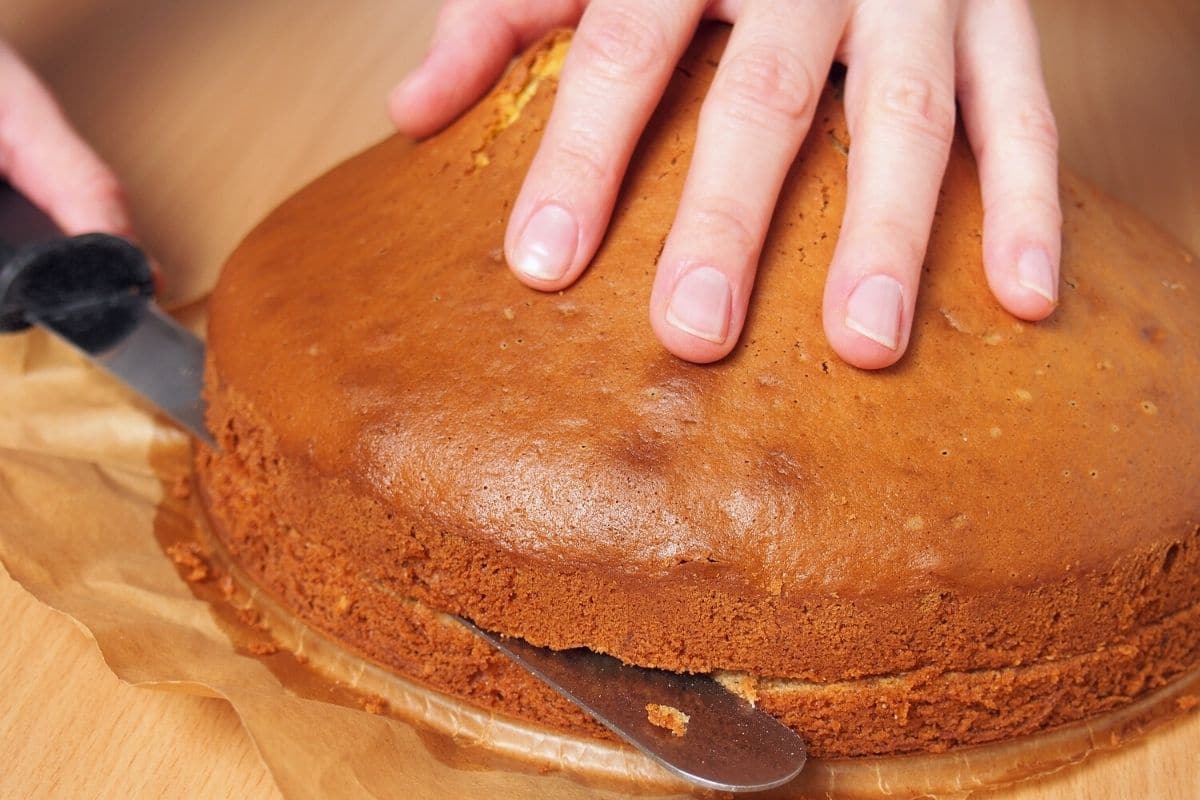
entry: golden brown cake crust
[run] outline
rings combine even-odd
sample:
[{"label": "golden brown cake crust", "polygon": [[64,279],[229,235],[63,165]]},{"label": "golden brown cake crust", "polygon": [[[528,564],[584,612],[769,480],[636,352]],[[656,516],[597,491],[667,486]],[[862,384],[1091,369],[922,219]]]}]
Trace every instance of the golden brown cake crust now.
[{"label": "golden brown cake crust", "polygon": [[[725,37],[722,29],[705,28],[682,63],[633,161],[607,240],[583,279],[564,294],[538,295],[513,280],[499,255],[507,215],[554,96],[552,45],[526,56],[491,96],[445,132],[414,148],[394,139],[369,150],[300,192],[264,221],[230,259],[210,304],[209,417],[224,454],[201,460],[201,473],[232,550],[274,592],[309,619],[323,619],[322,598],[387,592],[544,645],[593,647],[641,664],[684,670],[727,669],[827,686],[818,707],[844,710],[836,753],[877,752],[930,746],[930,737],[907,738],[839,696],[837,686],[871,676],[915,675],[940,689],[940,714],[987,709],[987,683],[964,678],[955,690],[936,676],[1059,664],[1064,686],[1113,669],[1118,683],[1087,701],[1087,692],[1030,724],[1027,708],[998,712],[932,743],[980,741],[1074,719],[1122,702],[1197,662],[1200,577],[1200,278],[1190,256],[1148,224],[1070,176],[1064,176],[1063,304],[1048,323],[1019,324],[990,299],[980,261],[980,207],[973,161],[962,141],[953,150],[929,250],[910,351],[896,368],[869,374],[841,364],[825,343],[820,324],[821,290],[843,210],[846,134],[839,101],[828,91],[785,189],[764,251],[749,321],[735,354],[713,367],[685,364],[661,350],[645,320],[651,280],[685,175],[697,114]],[[338,554],[304,583],[275,568],[281,536]],[[367,633],[354,646],[387,662]]]}]

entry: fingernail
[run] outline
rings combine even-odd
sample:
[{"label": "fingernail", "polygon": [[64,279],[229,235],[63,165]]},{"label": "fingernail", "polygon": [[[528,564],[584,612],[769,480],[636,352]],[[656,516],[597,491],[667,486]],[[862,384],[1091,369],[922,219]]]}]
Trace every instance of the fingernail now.
[{"label": "fingernail", "polygon": [[1020,256],[1017,263],[1017,276],[1019,284],[1043,297],[1052,303],[1057,303],[1057,282],[1048,256],[1045,251],[1040,248],[1028,248]]},{"label": "fingernail", "polygon": [[731,289],[728,281],[723,273],[713,267],[703,266],[690,270],[681,277],[675,286],[666,311],[666,321],[674,327],[699,338],[718,344],[724,343],[728,333],[731,304]]},{"label": "fingernail", "polygon": [[864,278],[854,289],[847,302],[845,323],[846,327],[892,350],[898,347],[903,306],[902,288],[899,282],[890,276],[880,274]]},{"label": "fingernail", "polygon": [[523,273],[538,280],[553,281],[561,279],[569,267],[574,257],[578,240],[578,226],[571,214],[558,205],[543,205],[528,221],[518,241],[514,257],[514,266]]}]

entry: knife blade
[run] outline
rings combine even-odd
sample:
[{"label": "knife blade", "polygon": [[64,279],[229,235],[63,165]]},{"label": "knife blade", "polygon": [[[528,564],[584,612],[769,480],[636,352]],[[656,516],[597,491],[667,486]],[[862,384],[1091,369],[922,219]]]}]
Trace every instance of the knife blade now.
[{"label": "knife blade", "polygon": [[134,390],[211,448],[216,445],[204,424],[204,405],[201,392],[204,361],[204,342],[164,313],[154,300],[154,276],[144,253],[129,241],[105,234],[87,234],[73,237],[55,236],[53,226],[15,190],[6,184],[0,185],[0,332],[16,331],[33,325],[45,329]]},{"label": "knife blade", "polygon": [[[203,342],[164,313],[154,301],[154,278],[146,256],[130,241],[100,233],[65,238],[20,194],[0,181],[0,333],[39,326],[65,342],[152,403],[207,446],[216,446],[205,426],[202,381],[205,350]],[[725,689],[709,676],[680,674],[625,665],[611,657],[581,649],[555,651],[494,634],[461,620],[465,626],[628,742],[683,779],[700,787],[732,792],[757,791],[781,785],[797,775],[806,761],[804,742],[794,731]],[[678,737],[648,722],[648,704],[672,707],[690,716],[686,733]]]},{"label": "knife blade", "polygon": [[[585,711],[610,730],[679,777],[702,788],[728,792],[761,791],[779,786],[797,777],[807,760],[804,741],[792,730],[703,674],[682,674],[624,664],[616,658],[581,648],[557,651],[532,645],[524,641],[488,632],[464,621],[466,626]],[[687,715],[685,732],[679,736],[648,721],[648,705],[668,706]]]}]

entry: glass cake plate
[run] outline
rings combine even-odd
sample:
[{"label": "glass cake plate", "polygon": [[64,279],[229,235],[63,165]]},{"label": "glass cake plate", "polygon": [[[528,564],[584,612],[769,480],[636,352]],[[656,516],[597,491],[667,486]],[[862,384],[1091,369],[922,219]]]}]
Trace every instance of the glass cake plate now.
[{"label": "glass cake plate", "polygon": [[[195,532],[216,570],[229,577],[220,582],[189,583],[194,594],[210,603],[219,621],[242,652],[262,657],[288,691],[385,715],[416,727],[431,757],[463,769],[565,774],[586,785],[649,796],[692,796],[697,792],[640,753],[625,745],[557,731],[478,707],[419,684],[354,651],[303,622],[260,587],[234,563],[210,527],[197,490],[191,493],[198,523]],[[754,796],[840,800],[882,797],[952,799],[1050,773],[1082,761],[1094,753],[1115,748],[1190,710],[1200,702],[1200,671],[1193,671],[1117,710],[1047,732],[991,744],[954,749],[944,753],[846,759],[810,759],[799,777],[786,786]],[[159,540],[164,549],[173,543]]]}]

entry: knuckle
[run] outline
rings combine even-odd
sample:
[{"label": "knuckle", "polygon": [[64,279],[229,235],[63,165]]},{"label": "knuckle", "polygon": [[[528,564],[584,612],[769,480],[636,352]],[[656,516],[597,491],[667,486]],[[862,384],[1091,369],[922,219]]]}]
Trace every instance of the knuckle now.
[{"label": "knuckle", "polygon": [[911,72],[898,74],[885,81],[880,91],[881,105],[886,124],[897,126],[910,135],[928,140],[943,148],[949,147],[954,135],[956,113],[953,93],[950,88],[926,75]]},{"label": "knuckle", "polygon": [[721,249],[728,252],[747,253],[755,251],[761,237],[753,232],[751,225],[752,216],[743,204],[731,198],[715,196],[710,196],[697,200],[690,211],[690,226],[698,232],[703,232],[705,239],[717,238],[722,244]]},{"label": "knuckle", "polygon": [[1048,105],[1039,103],[1025,107],[1019,110],[1012,121],[1012,136],[1019,141],[1043,150],[1058,151],[1058,132],[1055,119]]},{"label": "knuckle", "polygon": [[554,172],[561,181],[577,186],[590,187],[606,184],[612,179],[615,168],[613,160],[607,153],[609,148],[597,137],[595,130],[585,125],[577,125],[557,136],[553,151]]},{"label": "knuckle", "polygon": [[721,67],[717,94],[733,116],[770,124],[781,119],[791,123],[799,122],[808,117],[815,106],[818,85],[811,71],[799,57],[785,48],[775,47],[756,47],[735,54]]},{"label": "knuckle", "polygon": [[928,242],[929,233],[928,229],[922,232],[913,223],[893,211],[883,212],[870,223],[868,229],[859,237],[859,241],[870,242],[873,250],[887,254],[887,261],[913,271],[918,270],[924,261]]},{"label": "knuckle", "polygon": [[1012,113],[1003,115],[993,124],[985,120],[975,123],[978,130],[974,138],[974,148],[978,162],[1003,161],[1010,158],[1028,159],[1031,155],[1043,163],[1056,164],[1059,139],[1056,122],[1047,102],[1043,101],[1023,107]]},{"label": "knuckle", "polygon": [[669,49],[665,33],[652,17],[633,8],[601,6],[597,4],[593,15],[584,19],[575,36],[573,47],[578,48],[588,68],[613,79],[628,80],[638,77],[652,68],[661,54]]},{"label": "knuckle", "polygon": [[984,219],[1004,227],[1023,227],[1021,223],[1031,219],[1041,220],[1049,223],[1055,230],[1062,226],[1062,211],[1058,196],[1054,193],[1023,186],[1008,189],[998,193],[992,192],[985,193],[984,210]]}]

